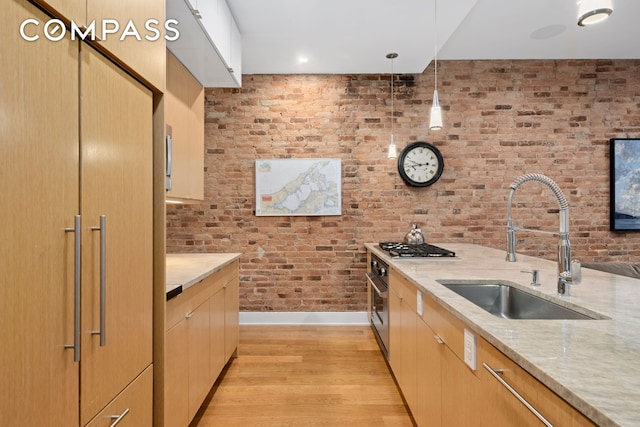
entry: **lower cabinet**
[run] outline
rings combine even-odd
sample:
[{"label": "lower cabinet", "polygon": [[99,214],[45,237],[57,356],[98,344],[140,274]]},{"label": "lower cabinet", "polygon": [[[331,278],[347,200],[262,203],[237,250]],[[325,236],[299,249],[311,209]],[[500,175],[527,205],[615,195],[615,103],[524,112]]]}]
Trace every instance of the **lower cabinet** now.
[{"label": "lower cabinet", "polygon": [[389,358],[391,366],[406,402],[410,408],[414,408],[417,403],[416,386],[417,388],[416,371],[417,366],[416,331],[417,322],[416,307],[416,288],[403,277],[391,269],[390,276],[390,290],[389,294],[390,314],[390,341]]},{"label": "lower cabinet", "polygon": [[[482,381],[484,394],[483,396],[486,410],[483,414],[486,426],[505,427],[516,425],[521,426],[539,426],[543,423],[539,417],[520,400],[524,400],[529,405],[542,417],[553,426],[592,426],[596,425],[561,398],[490,344],[484,340],[478,338],[478,345],[479,375]],[[507,385],[514,391],[509,391]],[[516,397],[514,393],[518,394],[520,398]]]},{"label": "lower cabinet", "polygon": [[418,314],[417,287],[391,268],[389,273],[390,285],[389,325],[390,331],[389,364],[417,425],[430,427],[467,426],[507,427],[516,426],[540,426],[544,423],[495,376],[503,381],[553,426],[596,426],[568,403],[481,337],[476,335],[476,370],[469,367],[464,360],[464,329],[471,329],[434,300],[423,294],[422,315]]},{"label": "lower cabinet", "polygon": [[167,302],[165,342],[165,427],[186,427],[195,416],[225,365],[236,352],[238,344],[238,261],[234,262],[214,273]]},{"label": "lower cabinet", "polygon": [[129,427],[149,426],[153,425],[153,407],[152,394],[148,392],[153,388],[153,370],[151,365],[130,384],[106,407],[90,422],[85,427],[108,427],[115,426],[124,427],[131,426]]}]

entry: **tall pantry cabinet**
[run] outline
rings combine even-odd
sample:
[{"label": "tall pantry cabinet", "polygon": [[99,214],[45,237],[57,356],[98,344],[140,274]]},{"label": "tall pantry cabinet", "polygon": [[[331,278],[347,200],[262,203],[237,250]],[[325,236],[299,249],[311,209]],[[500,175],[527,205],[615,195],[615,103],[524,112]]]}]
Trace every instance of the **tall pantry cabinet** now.
[{"label": "tall pantry cabinet", "polygon": [[108,426],[119,420],[119,426],[148,426],[152,425],[153,349],[153,93],[85,43],[66,39],[55,42],[43,38],[29,43],[20,37],[19,26],[26,18],[44,22],[51,19],[26,0],[6,0],[0,10],[0,175],[4,184],[0,215],[0,343],[0,426]]}]

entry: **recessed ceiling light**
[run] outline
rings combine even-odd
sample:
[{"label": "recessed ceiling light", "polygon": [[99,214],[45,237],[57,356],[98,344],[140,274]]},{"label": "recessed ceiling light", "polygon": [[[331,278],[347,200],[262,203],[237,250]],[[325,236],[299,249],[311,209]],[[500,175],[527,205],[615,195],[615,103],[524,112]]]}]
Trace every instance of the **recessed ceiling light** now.
[{"label": "recessed ceiling light", "polygon": [[308,63],[308,58],[306,57],[299,57],[298,62],[302,64],[307,63]]},{"label": "recessed ceiling light", "polygon": [[600,22],[610,16],[613,10],[611,0],[582,0],[578,2],[579,6],[578,13],[578,26],[584,26],[591,25]]}]

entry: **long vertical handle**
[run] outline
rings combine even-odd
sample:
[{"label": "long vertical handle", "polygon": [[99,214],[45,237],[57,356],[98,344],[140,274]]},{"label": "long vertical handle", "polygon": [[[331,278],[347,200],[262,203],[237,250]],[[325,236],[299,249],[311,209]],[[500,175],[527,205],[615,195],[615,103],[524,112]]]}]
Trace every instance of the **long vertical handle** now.
[{"label": "long vertical handle", "polygon": [[553,425],[537,410],[535,408],[498,374],[499,371],[492,369],[485,361],[483,363],[484,368],[496,379],[515,397],[535,416],[547,427],[553,427]]},{"label": "long vertical handle", "polygon": [[74,234],[74,343],[64,345],[65,348],[72,348],[74,351],[74,362],[80,362],[80,333],[81,329],[80,322],[80,299],[81,277],[81,215],[76,215],[74,219],[74,228],[64,228],[65,232],[73,232]]},{"label": "long vertical handle", "polygon": [[106,346],[106,215],[100,215],[100,223],[99,227],[92,227],[91,230],[100,230],[100,331],[92,331],[92,335],[100,335],[100,346]]},{"label": "long vertical handle", "polygon": [[172,136],[167,134],[166,139],[166,191],[170,191],[172,188]]}]

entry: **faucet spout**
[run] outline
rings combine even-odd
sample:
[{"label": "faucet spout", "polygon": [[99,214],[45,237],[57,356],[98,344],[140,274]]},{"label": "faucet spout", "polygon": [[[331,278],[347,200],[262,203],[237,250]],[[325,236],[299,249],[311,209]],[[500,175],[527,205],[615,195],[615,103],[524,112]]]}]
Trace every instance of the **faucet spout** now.
[{"label": "faucet spout", "polygon": [[562,295],[569,295],[572,280],[571,273],[571,254],[569,236],[569,218],[568,203],[558,185],[550,178],[541,174],[525,174],[513,181],[510,186],[511,190],[508,205],[507,232],[507,250],[506,261],[513,262],[517,262],[516,249],[516,242],[515,233],[518,228],[513,226],[512,213],[512,209],[513,197],[519,186],[526,182],[533,181],[539,182],[549,187],[558,200],[559,208],[559,235],[557,259],[558,261],[558,293]]}]

